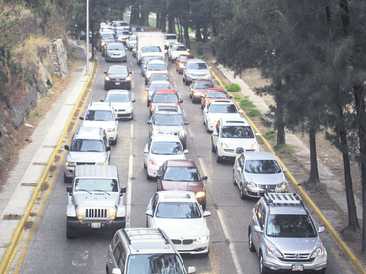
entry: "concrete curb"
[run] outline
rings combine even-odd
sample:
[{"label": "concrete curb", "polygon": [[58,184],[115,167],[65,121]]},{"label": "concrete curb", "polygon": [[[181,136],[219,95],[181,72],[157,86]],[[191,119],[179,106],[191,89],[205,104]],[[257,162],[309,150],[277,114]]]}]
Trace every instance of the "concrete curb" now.
[{"label": "concrete curb", "polygon": [[28,201],[24,211],[22,213],[22,217],[14,226],[15,228],[13,233],[0,262],[0,273],[7,273],[8,268],[13,258],[18,243],[23,233],[24,228],[34,206],[36,201],[40,194],[44,185],[47,180],[49,171],[53,166],[57,156],[61,150],[65,139],[68,135],[72,122],[76,120],[83,100],[87,96],[96,71],[96,65],[94,62],[92,73],[84,79],[84,84],[81,89],[81,91],[74,103],[68,102],[64,105],[72,105],[72,109],[68,116],[60,135],[58,136],[52,136],[57,140],[57,144],[51,148],[52,151],[48,159],[44,162],[42,162],[41,169],[42,167],[41,176],[36,181],[36,185]]},{"label": "concrete curb", "polygon": [[[305,202],[317,215],[326,228],[328,232],[332,237],[335,241],[338,246],[345,254],[350,260],[352,264],[356,271],[362,274],[366,274],[366,270],[363,265],[359,259],[352,251],[346,242],[344,242],[340,235],[336,230],[331,223],[317,206],[301,185],[295,178],[289,170],[284,163],[276,154],[272,146],[261,133],[254,123],[246,113],[243,110],[241,113],[258,135],[258,136],[270,152],[277,156],[280,165],[284,168],[285,174],[296,190],[301,196]],[[225,87],[222,81],[215,72],[211,70],[212,74],[221,87]],[[239,105],[239,109],[241,109]]]}]

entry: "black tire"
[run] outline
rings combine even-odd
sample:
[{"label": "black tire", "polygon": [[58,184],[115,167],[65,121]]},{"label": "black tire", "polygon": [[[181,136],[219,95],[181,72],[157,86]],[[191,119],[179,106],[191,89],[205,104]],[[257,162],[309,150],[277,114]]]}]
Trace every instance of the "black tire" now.
[{"label": "black tire", "polygon": [[104,90],[108,91],[109,89],[108,85],[106,84],[104,84]]},{"label": "black tire", "polygon": [[252,234],[249,228],[248,237],[248,247],[250,252],[255,252],[255,247],[252,240]]},{"label": "black tire", "polygon": [[66,225],[66,238],[69,239],[73,239],[77,237],[76,231],[73,229],[67,224]]},{"label": "black tire", "polygon": [[106,274],[109,274],[108,264],[107,266],[106,264]]},{"label": "black tire", "polygon": [[116,145],[118,141],[118,139],[117,137],[114,141],[110,141],[110,145]]},{"label": "black tire", "polygon": [[217,154],[216,155],[216,162],[218,163],[222,163],[223,160],[222,157]]},{"label": "black tire", "polygon": [[243,186],[241,182],[239,187],[239,183],[238,185],[237,183],[239,191],[240,199],[244,200],[246,199],[246,195],[243,189]]},{"label": "black tire", "polygon": [[319,274],[325,274],[326,272],[326,268],[321,270],[320,270],[315,273]]},{"label": "black tire", "polygon": [[262,274],[268,274],[270,273],[268,268],[264,266],[263,261],[263,257],[261,252],[260,251],[258,259],[259,273]]}]

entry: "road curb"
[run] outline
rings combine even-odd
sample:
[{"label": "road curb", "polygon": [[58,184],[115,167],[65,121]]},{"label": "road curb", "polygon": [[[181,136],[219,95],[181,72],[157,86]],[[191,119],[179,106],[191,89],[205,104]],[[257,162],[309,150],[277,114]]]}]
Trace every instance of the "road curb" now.
[{"label": "road curb", "polygon": [[96,63],[93,63],[93,67],[92,72],[88,77],[83,86],[80,94],[76,100],[75,104],[71,112],[66,121],[61,134],[58,139],[56,147],[53,150],[41,175],[29,201],[28,202],[24,213],[18,223],[15,230],[12,235],[9,243],[4,254],[1,259],[0,266],[0,273],[7,273],[8,268],[14,256],[15,251],[18,243],[23,233],[23,231],[27,221],[31,214],[33,208],[37,199],[42,191],[42,187],[48,178],[48,174],[54,163],[58,154],[61,149],[64,142],[69,133],[71,125],[77,119],[83,100],[87,95],[89,91],[96,72]]},{"label": "road curb", "polygon": [[[242,114],[258,135],[268,150],[272,153],[277,157],[280,164],[284,169],[286,176],[300,195],[305,202],[316,214],[325,227],[327,231],[331,236],[338,246],[343,252],[349,258],[352,263],[352,265],[358,273],[366,274],[366,270],[360,260],[353,252],[347,244],[336,230],[331,223],[317,206],[301,185],[295,178],[281,159],[279,158],[271,145],[263,135],[248,115],[247,115],[243,109]],[[221,87],[225,87],[222,80],[219,77],[212,69],[211,71],[212,75]],[[236,104],[240,110],[240,105]]]}]

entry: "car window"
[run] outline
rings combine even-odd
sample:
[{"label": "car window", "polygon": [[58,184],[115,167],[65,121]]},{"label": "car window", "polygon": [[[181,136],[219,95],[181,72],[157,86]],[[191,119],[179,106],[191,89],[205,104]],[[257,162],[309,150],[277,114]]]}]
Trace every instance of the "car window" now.
[{"label": "car window", "polygon": [[190,219],[201,218],[201,213],[199,208],[197,204],[196,203],[188,202],[161,202],[158,206],[156,212],[156,217],[160,218],[181,219]]},{"label": "car window", "polygon": [[109,43],[107,47],[108,50],[116,50],[123,51],[124,49],[123,45],[120,43]]},{"label": "car window", "polygon": [[157,142],[153,142],[151,146],[151,152],[152,154],[161,155],[172,155],[183,154],[183,148],[180,142],[173,142],[159,141],[155,141]]},{"label": "car window", "polygon": [[208,98],[217,99],[226,99],[227,97],[227,95],[223,92],[213,92],[208,91],[207,96]]},{"label": "car window", "polygon": [[201,180],[198,170],[194,167],[182,167],[168,166],[166,170],[164,175],[163,180],[168,181],[173,181],[196,182]]},{"label": "car window", "polygon": [[114,121],[115,119],[113,116],[113,112],[109,110],[88,110],[85,117],[85,120],[92,121]]},{"label": "car window", "polygon": [[178,51],[185,51],[188,49],[184,46],[177,46],[175,50]]},{"label": "car window", "polygon": [[176,254],[166,254],[146,254],[130,255],[128,259],[127,274],[140,274],[144,273],[159,274],[185,274],[183,263],[179,256]]},{"label": "car window", "polygon": [[118,184],[117,180],[113,179],[102,179],[92,178],[86,179],[82,178],[78,178],[75,180],[75,184],[74,191],[91,191],[89,192],[95,191],[116,192],[118,192]]},{"label": "car window", "polygon": [[71,144],[70,149],[70,151],[75,152],[104,152],[105,150],[105,144],[100,140],[77,139],[74,139]]},{"label": "car window", "polygon": [[208,68],[206,64],[204,63],[188,63],[187,65],[187,69],[196,70],[207,70]]},{"label": "car window", "polygon": [[224,126],[221,131],[221,137],[224,138],[254,138],[254,135],[252,130],[250,126]]},{"label": "car window", "polygon": [[131,100],[131,94],[129,93],[123,93],[119,94],[109,94],[106,99],[106,102],[130,102]]},{"label": "car window", "polygon": [[118,242],[113,251],[113,256],[117,264],[118,265],[120,258],[122,249],[122,245],[121,242]]},{"label": "car window", "polygon": [[168,75],[163,73],[153,73],[150,78],[151,80],[151,82],[156,81],[168,81]]},{"label": "car window", "polygon": [[267,226],[267,236],[271,237],[292,238],[313,238],[317,236],[317,233],[311,219],[308,215],[302,214],[271,214],[268,219]]},{"label": "car window", "polygon": [[156,46],[151,46],[147,47],[142,47],[142,49],[141,49],[143,53],[150,52],[161,52],[161,51],[160,47]]},{"label": "car window", "polygon": [[194,82],[193,83],[192,88],[197,89],[206,89],[211,88],[213,87],[213,83],[210,81],[196,81]]},{"label": "car window", "polygon": [[162,71],[167,70],[167,68],[166,64],[160,63],[148,63],[147,65],[147,69],[151,71]]},{"label": "car window", "polygon": [[234,104],[211,104],[210,106],[209,104],[208,112],[211,113],[236,113],[238,112]]},{"label": "car window", "polygon": [[153,98],[153,103],[178,103],[178,96],[175,94],[156,94]]},{"label": "car window", "polygon": [[245,164],[245,172],[255,174],[273,174],[280,173],[281,169],[276,160],[247,160]]}]

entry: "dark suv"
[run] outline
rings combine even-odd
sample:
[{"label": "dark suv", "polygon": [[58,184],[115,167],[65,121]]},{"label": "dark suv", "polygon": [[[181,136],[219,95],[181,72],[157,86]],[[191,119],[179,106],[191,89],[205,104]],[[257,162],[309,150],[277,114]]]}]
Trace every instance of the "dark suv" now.
[{"label": "dark suv", "polygon": [[131,74],[132,74],[125,65],[113,65],[109,67],[108,71],[105,72],[104,87],[105,90],[116,89],[125,89],[130,90],[131,88]]}]

